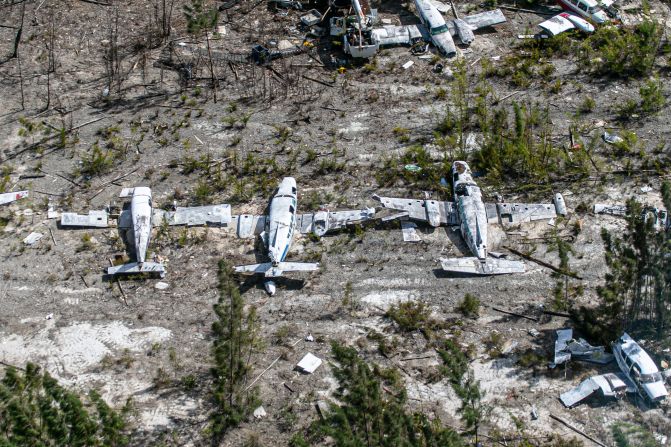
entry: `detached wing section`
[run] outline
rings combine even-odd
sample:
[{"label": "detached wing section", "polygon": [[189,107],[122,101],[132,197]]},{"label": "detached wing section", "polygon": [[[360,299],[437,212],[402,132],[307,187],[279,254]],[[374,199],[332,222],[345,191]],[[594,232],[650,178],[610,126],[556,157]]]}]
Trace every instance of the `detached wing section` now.
[{"label": "detached wing section", "polygon": [[205,225],[220,226],[224,226],[230,223],[232,219],[230,205],[226,204],[193,207],[176,207],[175,211],[154,210],[152,222],[154,226],[160,225],[164,222],[171,226],[177,225],[196,226]]},{"label": "detached wing section", "polygon": [[29,193],[28,191],[17,191],[19,192],[4,193],[0,194],[0,205],[10,203],[23,198],[28,197]]},{"label": "detached wing section", "polygon": [[539,24],[539,27],[545,31],[551,36],[555,36],[566,31],[573,29],[577,29],[583,32],[590,33],[594,32],[594,27],[590,23],[578,16],[565,12],[563,12]]},{"label": "detached wing section", "polygon": [[108,214],[106,210],[93,210],[85,215],[74,213],[62,213],[60,224],[63,227],[90,227],[105,228],[109,226]]},{"label": "detached wing section", "polygon": [[452,202],[429,200],[422,200],[373,196],[373,198],[379,201],[382,207],[406,212],[408,217],[412,219],[427,222],[433,227],[437,227],[441,225],[458,225],[460,220]]},{"label": "detached wing section", "polygon": [[524,273],[525,269],[524,263],[520,261],[515,261],[504,259],[495,259],[489,258],[482,260],[476,257],[466,257],[464,258],[441,258],[440,260],[442,269],[452,273],[458,273],[470,275],[496,275],[501,274]]},{"label": "detached wing section", "polygon": [[304,234],[309,233],[313,233],[320,237],[330,231],[341,229],[349,225],[358,224],[375,219],[375,208],[366,208],[361,210],[325,211],[320,211],[312,214],[303,214],[297,215],[296,224],[299,231]]},{"label": "detached wing section", "polygon": [[496,206],[498,215],[501,223],[504,224],[510,224],[537,221],[537,220],[552,219],[558,215],[554,204],[535,204],[513,203],[497,203]]},{"label": "detached wing section", "polygon": [[576,405],[600,389],[602,395],[606,397],[611,397],[620,398],[627,392],[635,392],[635,385],[629,381],[623,373],[610,373],[591,377],[583,381],[576,387],[560,395],[560,400],[566,407],[570,408]]}]

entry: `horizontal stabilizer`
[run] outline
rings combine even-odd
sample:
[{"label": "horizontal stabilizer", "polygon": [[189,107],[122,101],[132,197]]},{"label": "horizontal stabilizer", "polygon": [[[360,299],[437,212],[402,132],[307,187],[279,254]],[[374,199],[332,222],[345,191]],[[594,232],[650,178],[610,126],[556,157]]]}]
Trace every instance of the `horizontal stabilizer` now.
[{"label": "horizontal stabilizer", "polygon": [[513,261],[505,259],[487,259],[483,261],[475,257],[470,257],[466,258],[441,258],[440,261],[443,270],[448,272],[477,275],[491,275],[504,274],[521,273],[525,272],[525,267],[523,262],[519,261]]},{"label": "horizontal stabilizer", "polygon": [[635,392],[636,388],[627,378],[623,373],[608,373],[602,375],[594,376],[584,380],[577,387],[565,392],[560,395],[560,400],[567,408],[571,408],[600,389],[602,396],[620,398],[627,392]]},{"label": "horizontal stabilizer", "polygon": [[108,227],[108,213],[104,210],[90,210],[87,215],[82,215],[74,213],[62,213],[60,223],[62,227],[93,227],[104,228]]},{"label": "horizontal stabilizer", "polygon": [[16,192],[6,193],[0,194],[0,204],[6,204],[23,198],[28,197],[29,193],[28,191],[20,191]]},{"label": "horizontal stabilizer", "polygon": [[236,266],[234,271],[237,273],[245,273],[262,274],[267,277],[277,277],[282,276],[285,272],[308,271],[315,271],[319,269],[319,263],[284,262],[280,262],[275,268],[271,263],[266,263],[246,265]]},{"label": "horizontal stabilizer", "polygon": [[107,267],[107,275],[129,274],[156,273],[163,277],[165,276],[165,268],[163,264],[151,262],[144,262],[142,264],[135,262],[125,264],[116,266]]}]

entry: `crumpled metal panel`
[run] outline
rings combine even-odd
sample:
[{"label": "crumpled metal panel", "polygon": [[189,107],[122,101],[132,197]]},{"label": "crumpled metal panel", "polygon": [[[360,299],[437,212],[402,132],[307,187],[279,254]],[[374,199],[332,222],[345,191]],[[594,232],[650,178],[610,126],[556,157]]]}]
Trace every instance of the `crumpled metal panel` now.
[{"label": "crumpled metal panel", "polygon": [[588,378],[582,382],[576,387],[560,395],[560,400],[566,407],[570,408],[574,406],[591,395],[597,390],[601,390],[603,396],[621,398],[630,388],[623,373],[607,373],[609,374],[600,375]]},{"label": "crumpled metal panel", "polygon": [[108,227],[108,213],[104,210],[91,210],[88,214],[82,215],[75,213],[62,213],[61,218],[60,225],[64,227],[95,227],[104,228]]},{"label": "crumpled metal panel", "polygon": [[404,242],[421,242],[422,240],[418,234],[416,230],[417,226],[412,222],[401,220],[401,226],[403,238]]}]

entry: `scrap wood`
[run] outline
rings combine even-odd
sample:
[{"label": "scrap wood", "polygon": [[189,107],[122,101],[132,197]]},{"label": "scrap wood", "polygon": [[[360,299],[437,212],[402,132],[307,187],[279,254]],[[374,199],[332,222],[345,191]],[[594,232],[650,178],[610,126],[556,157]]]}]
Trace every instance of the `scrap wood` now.
[{"label": "scrap wood", "polygon": [[602,447],[607,447],[605,444],[588,435],[582,431],[574,427],[568,423],[568,422],[561,418],[553,414],[550,414],[550,417],[555,420],[561,423],[570,429],[579,434],[583,436],[589,440]]},{"label": "scrap wood", "polygon": [[551,264],[536,258],[507,246],[502,247],[506,249],[513,253],[526,259],[548,268],[554,271],[563,275],[572,277],[576,279],[582,280],[582,277],[573,272],[563,270]]},{"label": "scrap wood", "polygon": [[[282,355],[280,355],[264,370],[243,390],[243,392],[247,391],[269,370],[281,359]],[[299,339],[291,345],[293,347],[299,343],[303,339]]]},{"label": "scrap wood", "polygon": [[538,322],[538,319],[521,314],[509,311],[508,311],[495,307],[492,306],[491,309],[498,312],[506,314],[511,315],[530,320],[531,321]]},{"label": "scrap wood", "polygon": [[[116,283],[120,292],[121,292],[123,300],[126,306],[128,306],[128,304],[125,293],[122,287],[118,277],[114,279],[116,279]],[[113,267],[114,266],[113,262],[111,258],[108,258],[111,267],[112,266]]]},{"label": "scrap wood", "polygon": [[110,181],[106,182],[101,185],[100,184],[100,188],[94,195],[90,196],[88,200],[91,200],[104,191],[105,188],[111,184],[126,177],[127,177],[135,172],[139,169],[139,167],[125,174],[121,175]]},{"label": "scrap wood", "polygon": [[318,83],[333,89],[334,85],[328,83],[317,79],[315,79],[305,75],[301,75],[301,77],[307,80]]}]

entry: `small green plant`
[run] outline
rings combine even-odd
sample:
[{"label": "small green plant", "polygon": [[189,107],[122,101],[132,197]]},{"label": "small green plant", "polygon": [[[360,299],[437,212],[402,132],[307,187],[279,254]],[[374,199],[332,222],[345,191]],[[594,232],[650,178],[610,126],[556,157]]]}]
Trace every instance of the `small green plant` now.
[{"label": "small green plant", "polygon": [[652,114],[661,110],[666,105],[666,99],[663,90],[663,85],[660,79],[656,78],[647,81],[644,85],[640,87],[639,91],[641,98],[640,110],[645,114]]},{"label": "small green plant", "polygon": [[90,251],[92,250],[94,246],[91,235],[90,234],[86,232],[81,236],[80,241],[80,245],[76,248],[76,252],[80,253],[78,252]]},{"label": "small green plant", "polygon": [[181,384],[184,389],[188,391],[191,390],[195,389],[197,385],[197,379],[195,375],[193,374],[188,374],[190,375],[183,376],[181,379]]},{"label": "small green plant", "polygon": [[469,318],[476,318],[479,316],[480,302],[478,298],[473,295],[466,293],[463,299],[458,306],[457,309],[460,312],[465,316]]},{"label": "small green plant", "polygon": [[400,143],[405,143],[409,141],[410,140],[409,131],[407,128],[401,127],[395,127],[392,131],[393,135],[397,138]]},{"label": "small green plant", "polygon": [[585,96],[583,100],[578,109],[579,112],[583,114],[589,113],[593,111],[596,105],[596,103],[593,97],[588,95],[589,96]]}]

